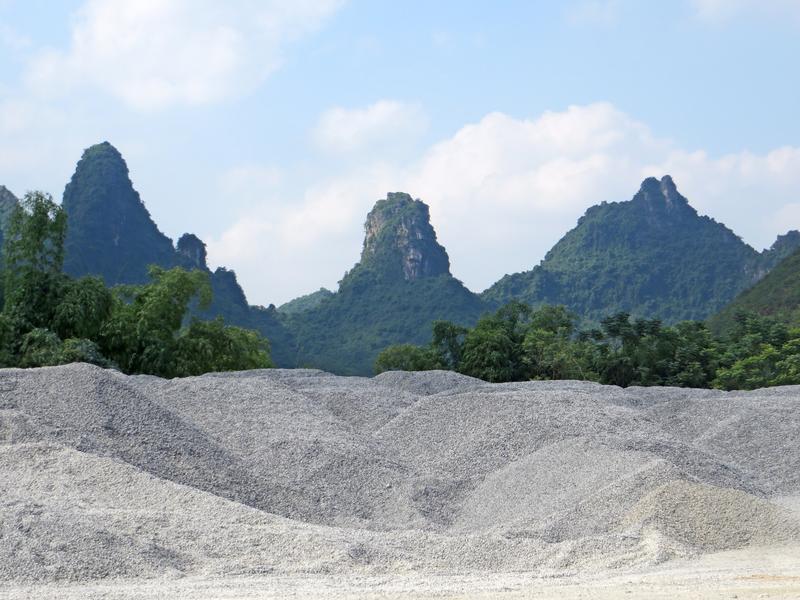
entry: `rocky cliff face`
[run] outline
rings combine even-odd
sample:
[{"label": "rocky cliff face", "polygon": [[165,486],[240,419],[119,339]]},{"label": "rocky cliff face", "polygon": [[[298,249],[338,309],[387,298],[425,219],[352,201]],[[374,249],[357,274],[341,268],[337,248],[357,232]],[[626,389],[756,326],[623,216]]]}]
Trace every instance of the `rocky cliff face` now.
[{"label": "rocky cliff face", "polygon": [[365,228],[365,236],[361,259],[361,264],[377,267],[384,275],[392,276],[401,275],[404,280],[413,281],[427,277],[449,274],[449,258],[445,249],[437,241],[435,232],[430,222],[429,209],[427,205],[405,193],[389,193],[386,199],[378,201],[367,217]]},{"label": "rocky cliff face", "polygon": [[696,212],[689,204],[688,200],[678,192],[676,185],[670,175],[665,175],[661,180],[651,177],[644,180],[641,185],[639,191],[630,202],[644,207],[654,216],[669,214],[676,215],[683,212],[690,216],[697,216]]}]

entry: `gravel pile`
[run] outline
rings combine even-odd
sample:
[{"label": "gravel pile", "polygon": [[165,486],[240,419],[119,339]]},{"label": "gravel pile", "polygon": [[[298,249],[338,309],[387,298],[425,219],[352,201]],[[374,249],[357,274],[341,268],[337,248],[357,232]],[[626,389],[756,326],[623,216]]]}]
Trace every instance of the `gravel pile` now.
[{"label": "gravel pile", "polygon": [[566,574],[649,564],[718,550],[800,543],[800,389],[791,387],[740,393],[676,389],[622,389],[579,382],[534,382],[493,385],[449,372],[385,373],[372,379],[339,377],[315,370],[268,370],[171,380],[126,376],[85,364],[50,368],[0,371],[0,584],[157,577],[319,574],[463,573],[525,571],[546,574]]}]

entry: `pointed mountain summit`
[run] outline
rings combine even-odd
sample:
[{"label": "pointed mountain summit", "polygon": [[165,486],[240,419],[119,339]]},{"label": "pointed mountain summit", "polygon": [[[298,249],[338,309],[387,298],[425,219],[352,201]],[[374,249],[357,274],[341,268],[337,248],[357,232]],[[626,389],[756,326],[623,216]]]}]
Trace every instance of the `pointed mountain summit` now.
[{"label": "pointed mountain summit", "polygon": [[483,298],[496,306],[514,298],[533,304],[563,304],[591,323],[617,311],[625,311],[641,317],[657,318],[669,323],[690,319],[702,320],[713,314],[765,274],[778,260],[800,244],[800,236],[791,233],[781,237],[771,249],[760,253],[746,244],[730,229],[708,217],[700,215],[678,191],[673,179],[667,175],[660,179],[646,178],[631,201],[606,203],[591,207],[572,229],[548,252],[541,264],[526,272],[507,275],[482,294]]},{"label": "pointed mountain summit", "polygon": [[427,205],[405,193],[389,193],[386,198],[378,201],[367,217],[360,261],[344,276],[336,293],[324,295],[309,309],[286,315],[297,337],[299,365],[316,367],[339,373],[364,375],[371,374],[376,355],[387,346],[400,343],[422,344],[430,340],[432,323],[436,320],[448,320],[467,325],[475,322],[486,308],[480,299],[450,274],[448,253],[437,241]]},{"label": "pointed mountain summit", "polygon": [[653,216],[658,215],[665,215],[682,211],[687,211],[692,215],[697,216],[696,212],[689,204],[687,199],[678,193],[676,186],[670,175],[666,175],[660,180],[654,177],[647,178],[642,182],[639,192],[633,197],[632,202],[647,208]]},{"label": "pointed mountain summit", "polygon": [[147,281],[147,265],[154,264],[169,267],[177,264],[177,256],[171,240],[158,229],[131,182],[127,165],[119,151],[106,141],[85,150],[70,181],[65,188],[62,204],[67,215],[68,225],[65,247],[65,272],[77,276],[89,274],[101,276],[108,285],[123,283],[141,283]]}]

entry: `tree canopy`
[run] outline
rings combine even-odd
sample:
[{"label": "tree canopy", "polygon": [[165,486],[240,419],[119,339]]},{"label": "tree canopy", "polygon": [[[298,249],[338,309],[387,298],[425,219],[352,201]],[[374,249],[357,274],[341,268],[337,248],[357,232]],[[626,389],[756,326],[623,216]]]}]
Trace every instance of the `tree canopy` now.
[{"label": "tree canopy", "polygon": [[237,327],[226,326],[221,317],[209,322],[189,318],[190,309],[207,307],[213,295],[207,271],[150,266],[148,283],[107,288],[100,277],[71,278],[62,272],[67,221],[63,209],[47,194],[32,192],[26,195],[12,213],[3,246],[3,304],[0,316],[0,366],[36,367],[83,361],[132,373],[144,373],[168,377],[198,374],[211,371],[263,368],[272,366],[268,341],[258,333]]},{"label": "tree canopy", "polygon": [[433,341],[427,346],[391,346],[380,354],[375,366],[377,372],[389,370],[423,370],[444,367],[492,382],[538,379],[579,379],[626,387],[635,385],[646,386],[713,387],[723,389],[750,389],[775,385],[800,384],[800,330],[792,330],[777,320],[750,314],[740,314],[736,320],[737,328],[724,338],[714,337],[704,323],[689,321],[666,327],[658,320],[636,319],[623,312],[602,319],[599,327],[581,332],[576,327],[577,317],[562,306],[544,306],[534,309],[517,302],[513,302],[480,319],[475,327],[467,329],[441,320],[433,326]]}]

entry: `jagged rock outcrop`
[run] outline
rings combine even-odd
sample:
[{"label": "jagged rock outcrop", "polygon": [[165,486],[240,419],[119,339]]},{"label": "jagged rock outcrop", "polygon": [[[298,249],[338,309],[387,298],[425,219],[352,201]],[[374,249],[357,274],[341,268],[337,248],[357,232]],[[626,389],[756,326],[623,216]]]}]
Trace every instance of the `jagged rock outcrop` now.
[{"label": "jagged rock outcrop", "polygon": [[444,274],[449,274],[450,263],[446,250],[437,241],[435,232],[430,223],[429,209],[427,205],[405,193],[388,193],[386,199],[378,201],[367,217],[365,225],[365,236],[360,265],[376,265],[385,271],[387,275],[394,275],[397,265],[401,270],[403,278],[407,281],[413,281],[425,277],[433,277]]},{"label": "jagged rock outcrop", "polygon": [[73,276],[100,275],[108,285],[127,283],[142,283],[148,280],[147,267],[152,264],[169,267],[177,265],[179,261],[171,240],[158,229],[130,180],[127,164],[117,149],[106,141],[85,150],[70,181],[64,190],[63,207],[67,215],[64,271]]},{"label": "jagged rock outcrop", "polygon": [[507,275],[482,294],[483,298],[496,306],[515,298],[533,304],[564,304],[588,322],[594,322],[616,311],[625,311],[641,317],[657,318],[669,323],[690,319],[701,320],[716,312],[740,292],[760,279],[778,260],[800,244],[800,234],[793,232],[781,237],[771,249],[760,253],[746,244],[730,229],[708,217],[700,215],[678,191],[672,178],[667,175],[661,179],[647,178],[631,201],[604,203],[589,208],[578,224],[553,247],[540,264],[527,272]]},{"label": "jagged rock outcrop", "polygon": [[671,176],[666,175],[660,180],[654,177],[647,178],[642,182],[639,193],[637,193],[631,201],[646,207],[651,216],[655,217],[670,213],[687,210],[696,215],[696,211],[690,206],[687,199],[678,193],[677,188]]},{"label": "jagged rock outcrop", "polygon": [[195,235],[190,233],[185,233],[179,238],[176,247],[178,253],[186,262],[189,267],[204,270],[208,270],[207,261],[207,252],[205,243]]}]

